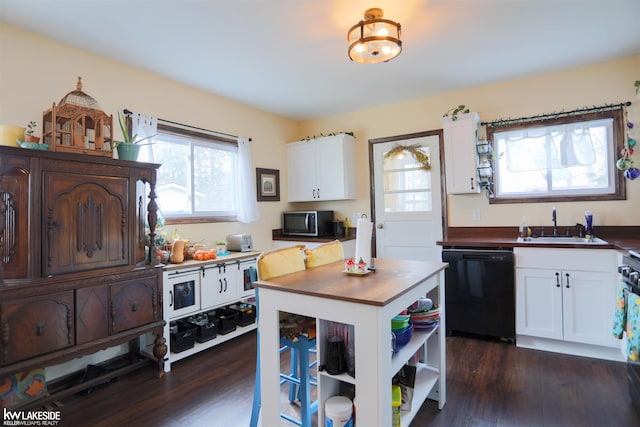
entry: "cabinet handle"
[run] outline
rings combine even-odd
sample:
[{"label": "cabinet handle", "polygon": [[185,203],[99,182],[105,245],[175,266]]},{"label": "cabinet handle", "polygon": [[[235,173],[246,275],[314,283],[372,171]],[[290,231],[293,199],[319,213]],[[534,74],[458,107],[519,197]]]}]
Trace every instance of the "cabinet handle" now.
[{"label": "cabinet handle", "polygon": [[222,279],[219,279],[220,288],[219,289],[219,293],[222,293],[223,291],[223,284]]},{"label": "cabinet handle", "polygon": [[137,310],[137,301],[134,301],[131,305],[131,310],[132,312],[136,312]]},{"label": "cabinet handle", "polygon": [[557,287],[561,287],[560,283],[559,274],[558,272],[555,273],[556,277],[556,285]]},{"label": "cabinet handle", "polygon": [[476,189],[474,187],[474,179],[472,176],[470,179],[470,184],[471,190],[472,190]]},{"label": "cabinet handle", "polygon": [[318,187],[317,192],[317,198],[320,199],[320,191]]},{"label": "cabinet handle", "polygon": [[43,336],[44,334],[44,323],[40,321],[35,326],[35,332],[36,336]]},{"label": "cabinet handle", "polygon": [[173,293],[174,292],[170,290],[169,293],[170,296],[169,301],[169,306],[172,307],[174,302]]},{"label": "cabinet handle", "polygon": [[570,288],[570,284],[569,281],[570,283],[569,277],[570,279],[570,274],[568,273],[566,273],[566,288]]},{"label": "cabinet handle", "polygon": [[227,290],[227,282],[226,278],[222,279],[224,280],[224,292],[228,291]]}]

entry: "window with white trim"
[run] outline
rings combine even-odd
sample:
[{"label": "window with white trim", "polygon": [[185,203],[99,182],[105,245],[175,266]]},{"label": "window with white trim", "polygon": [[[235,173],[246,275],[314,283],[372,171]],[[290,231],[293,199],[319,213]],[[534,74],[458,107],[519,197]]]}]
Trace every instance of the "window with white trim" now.
[{"label": "window with white trim", "polygon": [[158,204],[164,217],[173,222],[178,222],[182,219],[190,222],[207,221],[231,221],[237,219],[239,202],[238,197],[238,149],[237,142],[201,133],[159,124],[157,133],[154,137],[152,147],[154,162],[161,164],[157,177],[156,189]]},{"label": "window with white trim", "polygon": [[543,200],[608,200],[625,198],[624,181],[616,167],[616,157],[624,144],[624,135],[622,109],[554,118],[509,125],[487,125],[487,136],[494,148],[494,196],[490,203],[536,202]]}]

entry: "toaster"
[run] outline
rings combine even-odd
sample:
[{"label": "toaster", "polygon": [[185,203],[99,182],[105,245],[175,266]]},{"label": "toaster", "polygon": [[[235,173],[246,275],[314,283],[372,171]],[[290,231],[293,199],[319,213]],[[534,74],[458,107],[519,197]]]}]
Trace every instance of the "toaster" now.
[{"label": "toaster", "polygon": [[227,241],[227,249],[231,251],[237,251],[242,252],[249,251],[253,250],[252,237],[250,234],[234,234],[230,235],[227,235],[226,239]]}]

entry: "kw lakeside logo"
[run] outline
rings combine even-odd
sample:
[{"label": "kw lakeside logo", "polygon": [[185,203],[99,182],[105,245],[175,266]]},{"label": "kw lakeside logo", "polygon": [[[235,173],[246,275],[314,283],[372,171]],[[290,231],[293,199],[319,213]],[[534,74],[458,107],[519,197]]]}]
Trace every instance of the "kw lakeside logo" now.
[{"label": "kw lakeside logo", "polygon": [[60,411],[13,411],[3,408],[3,426],[57,426],[60,420]]}]

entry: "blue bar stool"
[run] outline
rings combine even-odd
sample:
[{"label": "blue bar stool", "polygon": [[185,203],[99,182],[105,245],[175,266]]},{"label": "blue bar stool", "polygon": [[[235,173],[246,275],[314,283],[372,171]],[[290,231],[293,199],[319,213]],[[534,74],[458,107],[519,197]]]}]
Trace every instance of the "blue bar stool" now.
[{"label": "blue bar stool", "polygon": [[[313,366],[317,361],[310,362],[309,354],[311,349],[316,345],[316,337],[310,339],[303,335],[294,340],[289,338],[281,338],[281,347],[280,352],[290,351],[290,374],[280,373],[281,383],[290,382],[289,395],[289,401],[294,402],[297,396],[300,402],[301,414],[301,421],[282,413],[279,415],[284,419],[302,427],[311,427],[311,416],[317,412],[317,401],[310,402],[310,385],[317,385],[317,379],[312,377],[309,372],[309,365]],[[304,245],[298,245],[285,248],[279,248],[263,252],[258,258],[257,262],[258,278],[264,280],[305,269],[303,251]],[[256,289],[256,299],[258,330],[257,335],[257,350],[256,377],[250,427],[257,427],[261,403],[260,378],[260,339],[259,316],[259,304],[258,289]]]}]

